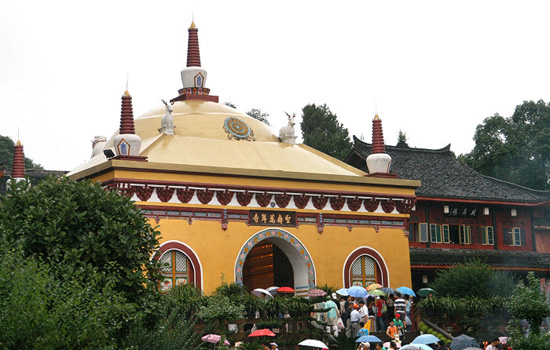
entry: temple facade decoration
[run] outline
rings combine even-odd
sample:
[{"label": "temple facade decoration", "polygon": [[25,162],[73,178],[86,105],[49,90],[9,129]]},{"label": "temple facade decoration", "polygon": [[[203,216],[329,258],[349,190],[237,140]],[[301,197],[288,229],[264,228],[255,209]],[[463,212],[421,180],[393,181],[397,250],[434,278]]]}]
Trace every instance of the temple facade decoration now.
[{"label": "temple facade decoration", "polygon": [[[161,287],[166,290],[180,283],[193,283],[209,294],[223,281],[241,283],[250,289],[275,285],[293,287],[301,296],[320,283],[344,287],[377,282],[394,288],[411,284],[408,227],[410,213],[416,202],[415,189],[420,186],[420,181],[366,173],[302,144],[282,141],[266,124],[219,102],[206,87],[206,72],[200,65],[197,28],[193,23],[189,31],[187,66],[182,73],[183,88],[179,90],[179,95],[163,106],[158,106],[134,120],[135,132],[142,140],[139,156],[148,161],[137,161],[131,157],[108,157],[98,154],[69,173],[72,179],[93,179],[130,197],[162,235],[160,251],[154,256],[165,263],[164,280]],[[175,132],[172,136],[158,130],[167,111],[170,105]],[[106,140],[104,151],[114,151],[117,146],[116,136]]]}]

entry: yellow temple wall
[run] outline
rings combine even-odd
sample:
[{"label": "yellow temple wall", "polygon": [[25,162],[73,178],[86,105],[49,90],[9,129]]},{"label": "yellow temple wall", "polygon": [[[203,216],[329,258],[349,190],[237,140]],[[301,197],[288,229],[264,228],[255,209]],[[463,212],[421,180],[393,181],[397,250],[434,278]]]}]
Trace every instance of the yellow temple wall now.
[{"label": "yellow temple wall", "polygon": [[[408,240],[401,229],[380,228],[378,232],[372,227],[354,227],[350,232],[347,227],[333,226],[325,226],[322,233],[318,232],[316,225],[303,224],[298,227],[281,227],[280,229],[289,232],[301,242],[310,254],[315,268],[317,285],[326,284],[340,288],[343,287],[344,264],[349,255],[359,247],[368,247],[378,252],[383,258],[389,273],[390,287],[411,286]],[[158,229],[162,234],[161,243],[169,241],[179,241],[184,243],[194,251],[200,260],[202,271],[202,284],[203,290],[206,294],[210,294],[222,283],[222,276],[227,283],[235,280],[235,266],[240,250],[250,237],[269,227],[251,226],[241,222],[230,222],[226,231],[222,230],[220,221],[209,221],[197,220],[189,224],[187,220],[175,219],[160,219]],[[156,226],[156,222],[152,220],[151,225]]]}]

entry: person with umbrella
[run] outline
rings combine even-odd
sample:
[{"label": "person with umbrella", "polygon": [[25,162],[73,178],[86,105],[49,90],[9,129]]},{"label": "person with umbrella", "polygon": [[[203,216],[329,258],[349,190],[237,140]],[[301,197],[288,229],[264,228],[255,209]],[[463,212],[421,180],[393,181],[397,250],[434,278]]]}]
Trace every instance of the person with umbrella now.
[{"label": "person with umbrella", "polygon": [[361,342],[359,345],[357,350],[370,350],[370,343],[368,342]]}]

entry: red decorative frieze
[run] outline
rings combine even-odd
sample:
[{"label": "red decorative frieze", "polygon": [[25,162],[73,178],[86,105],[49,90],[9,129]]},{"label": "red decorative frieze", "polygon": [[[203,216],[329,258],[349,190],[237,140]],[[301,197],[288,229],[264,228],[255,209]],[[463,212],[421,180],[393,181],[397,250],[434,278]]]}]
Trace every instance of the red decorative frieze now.
[{"label": "red decorative frieze", "polygon": [[364,202],[365,209],[370,212],[374,212],[378,207],[380,202],[381,201],[374,198],[370,198],[372,199],[365,199]]},{"label": "red decorative frieze", "polygon": [[309,201],[309,196],[303,194],[301,195],[294,195],[294,202],[297,208],[302,209],[304,209],[307,205]]},{"label": "red decorative frieze", "polygon": [[266,207],[271,201],[271,197],[272,199],[273,195],[266,192],[262,193],[256,193],[256,200],[258,204],[262,207]]},{"label": "red decorative frieze", "polygon": [[134,195],[135,191],[135,187],[132,186],[128,184],[121,183],[117,184],[112,184],[107,187],[111,190],[116,191],[126,196],[131,198]]},{"label": "red decorative frieze", "polygon": [[158,198],[163,202],[168,202],[172,197],[175,190],[174,188],[166,187],[164,188],[158,188],[156,189]]},{"label": "red decorative frieze", "polygon": [[154,188],[145,186],[143,187],[135,187],[135,191],[137,196],[141,201],[145,201],[149,200],[154,190]]},{"label": "red decorative frieze", "polygon": [[229,204],[231,201],[233,197],[234,193],[229,191],[227,188],[225,191],[216,191],[216,197],[220,204],[225,205]]},{"label": "red decorative frieze", "polygon": [[181,203],[188,203],[192,198],[195,192],[195,190],[194,189],[186,188],[178,188],[176,192],[176,194]]},{"label": "red decorative frieze", "polygon": [[347,201],[348,208],[352,211],[356,211],[359,210],[362,204],[363,200],[357,197],[355,198],[348,198]]},{"label": "red decorative frieze", "polygon": [[332,209],[338,211],[342,209],[346,201],[346,199],[339,196],[337,197],[331,197],[330,200],[330,204]]},{"label": "red decorative frieze", "polygon": [[207,189],[203,190],[197,190],[197,197],[202,204],[208,204],[212,199],[214,195],[214,191]]},{"label": "red decorative frieze", "polygon": [[390,199],[386,201],[382,201],[381,206],[385,213],[391,213],[395,208],[395,204],[393,200],[391,199]]},{"label": "red decorative frieze", "polygon": [[285,193],[283,194],[276,194],[275,197],[275,201],[277,205],[281,208],[285,208],[288,206],[291,196]]},{"label": "red decorative frieze", "polygon": [[416,199],[410,198],[406,198],[401,201],[397,201],[396,204],[396,208],[399,213],[404,214],[409,214],[414,206],[416,202]]},{"label": "red decorative frieze", "polygon": [[323,195],[319,196],[316,196],[312,197],[312,202],[315,208],[319,210],[321,210],[326,206],[328,199],[328,197],[326,197]]},{"label": "red decorative frieze", "polygon": [[247,191],[243,192],[238,192],[237,195],[237,199],[238,203],[242,206],[248,206],[254,194]]}]

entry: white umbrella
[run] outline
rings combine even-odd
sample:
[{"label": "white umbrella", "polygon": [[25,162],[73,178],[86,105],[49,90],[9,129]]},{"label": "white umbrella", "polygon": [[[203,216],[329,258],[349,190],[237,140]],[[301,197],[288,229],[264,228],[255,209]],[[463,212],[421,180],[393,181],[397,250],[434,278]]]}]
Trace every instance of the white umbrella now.
[{"label": "white umbrella", "polygon": [[264,296],[273,298],[273,296],[268,290],[260,288],[257,288],[250,292],[252,293],[252,294],[257,296],[260,297]]},{"label": "white umbrella", "polygon": [[268,288],[267,287],[267,291],[271,293],[272,295],[276,294],[278,290],[281,287],[276,286],[272,286]]},{"label": "white umbrella", "polygon": [[298,344],[298,345],[303,346],[320,348],[324,349],[328,349],[328,346],[324,343],[322,341],[311,339],[306,339]]}]

